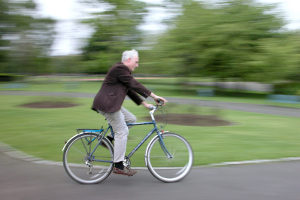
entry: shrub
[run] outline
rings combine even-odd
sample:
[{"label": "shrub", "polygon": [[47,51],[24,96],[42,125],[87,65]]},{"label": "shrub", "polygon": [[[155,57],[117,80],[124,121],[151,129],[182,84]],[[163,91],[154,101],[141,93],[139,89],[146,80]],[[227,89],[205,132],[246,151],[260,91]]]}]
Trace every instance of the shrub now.
[{"label": "shrub", "polygon": [[279,94],[296,95],[300,95],[300,82],[288,82],[286,83],[279,83],[274,85],[274,92],[275,94]]},{"label": "shrub", "polygon": [[0,82],[6,82],[20,80],[24,79],[25,76],[23,75],[10,74],[6,74],[0,73]]}]

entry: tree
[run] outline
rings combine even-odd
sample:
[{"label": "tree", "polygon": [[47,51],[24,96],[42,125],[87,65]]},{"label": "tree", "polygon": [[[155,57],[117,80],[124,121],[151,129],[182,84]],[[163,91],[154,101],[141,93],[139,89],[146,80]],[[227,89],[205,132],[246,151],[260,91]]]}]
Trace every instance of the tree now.
[{"label": "tree", "polygon": [[293,80],[298,81],[299,83],[300,79],[300,30],[293,32],[290,34],[289,35],[287,43],[285,43],[285,45],[290,44],[288,50],[289,50],[288,53],[289,57],[288,57],[283,60],[287,60],[289,63],[289,68],[285,71],[287,71],[287,78]]},{"label": "tree", "polygon": [[40,18],[35,15],[36,4],[30,0],[17,1],[7,0],[0,0],[0,39],[1,37],[0,43],[1,47],[0,50],[1,64],[0,68],[1,72],[24,73],[40,73],[48,71],[47,66],[49,62],[49,50],[53,40],[53,29],[54,21],[47,18]]},{"label": "tree", "polygon": [[124,1],[122,0],[108,0],[104,2],[109,3],[112,7],[111,9],[99,14],[96,18],[88,21],[88,23],[92,24],[95,29],[95,31],[91,38],[88,40],[88,44],[83,48],[83,65],[87,65],[87,72],[92,73],[106,73],[108,69],[112,64],[121,59],[120,53],[125,50],[129,48],[134,48],[138,46],[142,38],[141,33],[138,29],[138,25],[142,22],[142,18],[145,13],[146,12],[144,8],[145,4],[141,2],[133,0]]},{"label": "tree", "polygon": [[[193,1],[185,1],[183,8],[183,13],[175,21],[175,26],[162,37],[153,51],[157,53],[155,59],[160,61],[157,63],[151,63],[164,71],[187,76],[209,76],[224,80],[230,78],[236,80],[261,81],[269,81],[278,77],[272,75],[272,71],[276,63],[271,62],[272,47],[287,37],[282,32],[283,20],[270,12],[273,6],[263,6],[258,4],[253,0],[230,0],[222,3],[216,6],[212,6]],[[276,65],[280,70],[285,64],[282,59],[281,66]],[[280,54],[281,49],[277,48],[277,54]]]}]

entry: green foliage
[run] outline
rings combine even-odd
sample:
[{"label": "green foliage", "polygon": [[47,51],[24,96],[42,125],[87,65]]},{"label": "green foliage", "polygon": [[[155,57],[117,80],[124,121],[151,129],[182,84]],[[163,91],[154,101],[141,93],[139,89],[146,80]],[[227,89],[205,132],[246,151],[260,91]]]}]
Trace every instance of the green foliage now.
[{"label": "green foliage", "polygon": [[274,84],[274,92],[275,94],[279,94],[296,95],[300,95],[300,82],[287,82],[285,83],[280,83]]},{"label": "green foliage", "polygon": [[288,62],[289,62],[289,68],[285,68],[281,71],[286,71],[287,75],[287,78],[291,80],[300,82],[300,31],[296,31],[296,32],[290,34],[288,38],[289,50],[290,50],[288,55],[289,56],[284,59]]},{"label": "green foliage", "polygon": [[49,72],[49,62],[48,53],[53,40],[53,29],[54,21],[50,19],[33,17],[36,8],[35,3],[31,0],[18,1],[0,0],[0,72],[19,73],[33,73],[35,74]]},{"label": "green foliage", "polygon": [[141,33],[137,28],[137,27],[142,21],[143,14],[145,13],[144,4],[138,1],[132,0],[125,1],[119,0],[108,0],[104,2],[106,2],[113,6],[111,9],[104,12],[99,15],[94,19],[87,21],[95,27],[95,32],[89,40],[87,46],[84,47],[83,52],[83,63],[87,68],[86,72],[93,73],[106,73],[109,67],[116,62],[121,60],[121,54],[124,50],[133,48],[137,47],[140,43],[142,38]]},{"label": "green foliage", "polygon": [[21,80],[25,77],[22,75],[8,74],[0,73],[0,82],[7,82],[12,81]]},{"label": "green foliage", "polygon": [[51,59],[51,71],[53,71],[57,73],[79,73],[84,72],[85,68],[85,66],[81,63],[81,59],[82,59],[81,55],[68,55],[64,56],[53,56]]},{"label": "green foliage", "polygon": [[299,43],[293,43],[289,34],[285,34],[282,30],[283,22],[279,16],[268,12],[274,7],[258,5],[254,0],[231,0],[214,7],[193,1],[185,1],[183,8],[183,13],[175,21],[174,28],[170,29],[165,35],[161,37],[152,52],[149,54],[153,61],[147,64],[157,67],[161,73],[171,73],[184,76],[209,76],[224,80],[229,78],[234,80],[255,81],[268,81],[285,78],[289,74],[295,71],[295,66],[299,62],[295,53],[299,47]]}]

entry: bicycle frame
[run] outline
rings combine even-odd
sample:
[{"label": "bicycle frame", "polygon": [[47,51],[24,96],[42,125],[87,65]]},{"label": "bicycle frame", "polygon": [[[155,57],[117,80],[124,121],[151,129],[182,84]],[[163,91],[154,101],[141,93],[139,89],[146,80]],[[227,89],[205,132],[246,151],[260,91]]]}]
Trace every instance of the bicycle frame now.
[{"label": "bicycle frame", "polygon": [[157,127],[155,121],[153,121],[151,122],[134,123],[130,123],[126,125],[130,126],[145,125],[149,125],[153,124],[154,126],[154,127],[142,140],[128,155],[127,157],[129,158],[140,148],[151,135],[155,132],[156,132],[159,137],[161,137],[160,132]]},{"label": "bicycle frame", "polygon": [[[155,119],[153,115],[157,107],[156,108],[152,110],[149,112],[151,116],[152,120],[151,122],[130,123],[127,124],[128,128],[129,126],[148,125],[153,125],[154,127],[142,140],[128,155],[127,158],[131,158],[133,155],[145,142],[154,132],[156,132],[158,137],[159,137],[160,144],[162,149],[168,158],[172,158],[172,156],[168,151],[163,141],[162,134],[157,127]],[[100,130],[94,129],[79,129],[77,130],[82,130],[82,132],[87,133],[99,133],[99,137],[100,136],[98,144],[95,147],[89,156],[89,158],[94,161],[103,162],[109,162],[111,163],[113,161],[108,161],[95,159],[91,159],[92,158],[94,153],[98,147],[100,145],[101,145],[102,140],[110,129],[110,131],[113,137],[114,135],[114,133],[112,128],[110,124],[107,129],[104,131],[104,129],[98,129]],[[89,142],[92,142],[97,138],[94,138],[94,140]],[[101,134],[100,133],[104,132],[105,133]]]}]

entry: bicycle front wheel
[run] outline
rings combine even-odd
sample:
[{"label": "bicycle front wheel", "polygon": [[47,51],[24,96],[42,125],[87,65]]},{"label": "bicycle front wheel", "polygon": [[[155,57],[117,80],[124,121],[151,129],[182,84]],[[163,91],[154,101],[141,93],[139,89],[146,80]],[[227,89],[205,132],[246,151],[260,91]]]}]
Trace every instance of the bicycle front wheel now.
[{"label": "bicycle front wheel", "polygon": [[178,181],[182,179],[190,172],[193,162],[193,154],[192,149],[189,143],[181,136],[177,134],[173,133],[163,133],[162,136],[162,140],[157,136],[152,139],[147,148],[146,153],[145,159],[146,165],[153,176],[160,180],[164,182],[174,182]]},{"label": "bicycle front wheel", "polygon": [[110,142],[104,137],[99,145],[99,135],[92,133],[83,133],[78,135],[68,142],[64,150],[63,157],[63,164],[66,171],[69,176],[76,181],[80,183],[87,184],[92,184],[101,182],[109,176],[112,170],[113,164],[113,148]]}]

